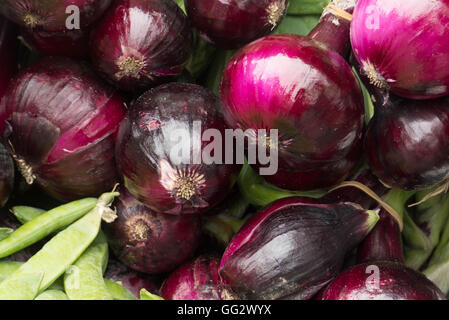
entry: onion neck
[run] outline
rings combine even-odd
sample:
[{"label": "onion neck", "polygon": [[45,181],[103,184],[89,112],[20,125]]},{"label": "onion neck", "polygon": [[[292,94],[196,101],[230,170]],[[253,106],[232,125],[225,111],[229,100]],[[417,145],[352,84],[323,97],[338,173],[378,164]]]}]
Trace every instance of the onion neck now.
[{"label": "onion neck", "polygon": [[332,0],[331,2],[324,10],[319,23],[309,34],[309,38],[313,39],[322,43],[330,50],[332,50],[347,58],[350,50],[349,35],[350,37],[350,23],[355,5],[356,1],[354,0]]}]

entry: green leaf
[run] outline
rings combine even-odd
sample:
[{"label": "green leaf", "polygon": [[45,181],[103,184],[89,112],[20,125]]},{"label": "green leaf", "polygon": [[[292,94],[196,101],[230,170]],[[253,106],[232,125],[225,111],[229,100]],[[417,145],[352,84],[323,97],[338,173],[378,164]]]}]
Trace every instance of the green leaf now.
[{"label": "green leaf", "polygon": [[289,34],[306,35],[316,26],[319,21],[320,17],[319,15],[305,15],[303,16],[286,16],[278,27],[275,32],[277,34],[281,34],[285,33]]},{"label": "green leaf", "polygon": [[294,15],[315,14],[321,14],[324,8],[329,2],[329,0],[290,0],[290,2],[288,10],[288,15]]}]

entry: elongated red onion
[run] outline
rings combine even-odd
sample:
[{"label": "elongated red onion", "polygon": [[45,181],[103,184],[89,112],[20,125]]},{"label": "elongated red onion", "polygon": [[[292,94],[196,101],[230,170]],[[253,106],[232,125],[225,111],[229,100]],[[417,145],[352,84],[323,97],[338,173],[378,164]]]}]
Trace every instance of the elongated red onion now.
[{"label": "elongated red onion", "polygon": [[221,285],[218,273],[218,269],[220,261],[217,257],[203,255],[190,262],[183,265],[173,272],[164,282],[160,291],[160,295],[166,300],[222,300],[221,289]]},{"label": "elongated red onion", "polygon": [[115,135],[118,129],[120,121],[124,118],[126,111],[124,103],[114,90],[102,83],[86,65],[66,58],[57,58],[47,57],[21,71],[8,88],[8,93],[2,101],[0,112],[6,114],[12,131],[8,139],[11,151],[22,174],[30,185],[35,181],[45,192],[60,200],[76,199],[88,196],[95,196],[113,187],[117,180],[114,156]]},{"label": "elongated red onion", "polygon": [[[219,104],[218,99],[208,90],[197,85],[184,83],[169,83],[150,90],[137,99],[130,109],[129,118],[122,122],[116,148],[116,158],[127,189],[138,199],[155,211],[178,215],[203,213],[225,198],[231,190],[241,165],[225,164],[225,123],[218,110]],[[218,149],[210,165],[205,162],[211,153],[207,152],[208,141],[202,141],[203,133],[209,129],[213,129],[221,135],[222,139],[218,144],[222,152]]]},{"label": "elongated red onion", "polygon": [[188,15],[193,25],[199,32],[202,38],[211,43],[217,46],[227,48],[238,48],[256,39],[267,35],[275,29],[281,21],[287,10],[289,0],[251,0],[247,1],[233,0],[224,1],[218,0],[211,0],[207,1],[199,0],[185,0],[185,7]]},{"label": "elongated red onion", "polygon": [[[9,82],[11,78],[17,70],[17,42],[15,41],[16,33],[16,28],[7,20],[4,17],[0,16],[0,60],[2,63],[0,74],[0,101],[5,93]],[[4,114],[0,110],[0,137],[4,130],[5,123],[4,122],[6,119]]]},{"label": "elongated red onion", "polygon": [[43,55],[52,56],[63,56],[75,58],[89,58],[89,30],[85,28],[77,30],[69,30],[60,32],[40,30],[30,30],[26,28],[21,28],[21,35],[26,44],[34,50]]},{"label": "elongated red onion", "polygon": [[13,189],[14,177],[14,165],[13,161],[8,152],[6,148],[0,143],[0,207],[3,207],[6,203]]},{"label": "elongated red onion", "polygon": [[182,217],[157,213],[146,207],[132,196],[125,188],[120,188],[120,196],[114,203],[118,218],[112,223],[104,226],[104,231],[108,238],[109,243],[114,254],[122,263],[134,270],[150,274],[156,274],[171,271],[192,257],[198,246],[201,234],[201,227],[199,218],[194,216]]},{"label": "elongated red onion", "polygon": [[[80,28],[84,28],[98,19],[110,5],[111,0],[2,0],[0,3],[0,12],[5,16],[22,26],[34,29],[41,29],[49,31],[62,31],[67,29],[66,21],[73,22],[70,17],[73,14],[79,13]],[[78,9],[73,11],[74,6]]]},{"label": "elongated red onion", "polygon": [[367,263],[356,266],[345,271],[336,278],[324,291],[319,298],[322,300],[446,300],[445,295],[428,279],[422,274],[406,267],[402,264],[389,261],[379,261],[377,262]]},{"label": "elongated red onion", "polygon": [[377,211],[364,211],[357,206],[349,203],[327,205],[304,203],[303,199],[293,197],[277,201],[255,214],[243,227],[231,241],[222,257],[219,270],[226,296],[247,299],[280,299],[284,298],[309,299],[339,274],[343,264],[345,255],[357,245],[368,233],[378,220]]},{"label": "elongated red onion", "polygon": [[424,1],[418,0],[359,0],[355,9],[351,26],[351,42],[354,53],[364,71],[372,83],[381,88],[387,88],[396,94],[404,97],[416,99],[428,99],[442,96],[449,93],[449,70],[447,66],[449,62],[449,48],[447,44],[449,40],[449,28],[447,28],[449,12],[449,4],[447,0]]},{"label": "elongated red onion", "polygon": [[[339,53],[332,50],[342,50],[349,37],[341,36],[338,43],[329,44],[322,43],[319,39],[326,39],[323,33],[317,33],[313,39],[295,35],[280,35],[270,36],[254,41],[240,50],[228,63],[224,72],[221,84],[221,99],[226,120],[231,127],[244,129],[278,129],[279,141],[278,149],[279,157],[279,168],[286,171],[300,171],[305,172],[322,168],[345,158],[351,150],[362,138],[364,110],[363,98],[360,86],[350,67]],[[291,190],[301,188],[300,183],[289,182]],[[341,28],[337,32],[347,34],[347,29]]]},{"label": "elongated red onion", "polygon": [[91,54],[93,62],[108,80],[120,88],[127,91],[142,91],[156,85],[172,80],[181,73],[190,54],[192,35],[189,22],[186,16],[174,1],[160,0],[117,0],[96,28],[92,31],[91,42]]}]

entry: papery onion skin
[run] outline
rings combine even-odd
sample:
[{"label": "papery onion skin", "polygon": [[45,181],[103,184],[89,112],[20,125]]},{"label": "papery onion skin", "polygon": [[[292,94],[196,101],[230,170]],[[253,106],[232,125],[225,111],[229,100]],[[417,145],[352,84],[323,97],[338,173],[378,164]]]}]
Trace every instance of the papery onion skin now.
[{"label": "papery onion skin", "polygon": [[343,265],[345,255],[363,239],[368,233],[377,221],[378,217],[376,211],[364,211],[351,204],[310,204],[304,203],[302,198],[293,197],[280,200],[262,209],[249,220],[231,241],[222,257],[219,273],[229,296],[236,296],[242,299],[280,299],[294,295],[296,299],[309,299],[334,278],[338,275]]},{"label": "papery onion skin", "polygon": [[164,282],[160,291],[160,295],[166,300],[222,300],[220,279],[218,274],[218,270],[220,259],[212,256],[202,255],[194,260],[181,266],[170,275]]},{"label": "papery onion skin", "polygon": [[158,213],[146,207],[132,196],[123,186],[120,190],[120,196],[114,203],[118,218],[114,222],[104,226],[104,230],[114,255],[123,263],[134,270],[149,274],[156,274],[171,271],[192,257],[199,243],[201,232],[200,218],[194,216],[186,217],[180,217]]},{"label": "papery onion skin", "polygon": [[5,16],[12,20],[19,25],[33,29],[39,29],[49,31],[63,31],[67,29],[66,22],[69,17],[73,12],[66,13],[67,7],[74,5],[79,8],[80,28],[83,28],[91,24],[99,18],[111,4],[111,0],[2,0],[0,3],[0,12]]},{"label": "papery onion skin", "polygon": [[203,39],[219,47],[230,49],[238,48],[258,38],[268,35],[278,26],[287,10],[289,0],[251,0],[247,1],[231,0],[226,1],[216,0],[202,1],[204,0],[185,0],[185,6],[188,17]]},{"label": "papery onion skin", "polygon": [[188,19],[182,10],[178,7],[174,1],[158,0],[119,0],[114,3],[100,23],[95,27],[91,35],[91,57],[93,62],[107,79],[121,89],[126,91],[141,92],[147,89],[174,79],[181,73],[189,57],[192,43],[192,33]]},{"label": "papery onion skin", "polygon": [[[388,261],[377,261],[358,265],[347,270],[341,274],[325,289],[320,298],[322,300],[446,300],[445,295],[428,279],[422,274],[399,263]],[[379,276],[378,283],[373,275],[374,271]]]},{"label": "papery onion skin", "polygon": [[[0,101],[5,93],[9,82],[11,78],[17,70],[17,54],[16,29],[14,25],[6,19],[0,15],[0,61],[2,61],[2,65],[0,75]],[[2,113],[0,109],[0,136],[2,135],[5,127],[6,114]]]},{"label": "papery onion skin", "polygon": [[[219,111],[219,101],[210,91],[197,85],[184,83],[169,83],[150,90],[143,95],[130,107],[129,118],[123,121],[120,128],[116,148],[116,157],[119,169],[123,176],[124,184],[132,195],[157,212],[179,215],[203,213],[225,198],[232,188],[241,167],[237,164],[225,164],[225,123]],[[200,164],[194,164],[194,150],[200,150],[203,156],[208,142],[197,141],[193,132],[195,123],[200,123],[202,128],[198,130],[198,140],[202,137],[204,132],[209,129],[216,129],[222,137],[222,164],[207,164],[200,158]],[[173,150],[180,145],[179,137],[175,135],[177,130],[182,130],[183,139],[190,138],[188,158],[176,159],[178,154]],[[188,140],[183,140],[181,145],[186,146]]]},{"label": "papery onion skin", "polygon": [[449,98],[445,97],[426,101],[409,100],[390,95],[389,99],[386,104],[377,106],[375,115],[369,123],[365,139],[365,146],[367,161],[372,171],[381,181],[390,186],[406,190],[418,190],[428,188],[447,181],[449,172]]},{"label": "papery onion skin", "polygon": [[113,89],[104,84],[86,65],[67,58],[46,57],[21,71],[9,86],[8,93],[2,101],[0,110],[8,115],[8,122],[12,130],[9,139],[11,152],[16,155],[17,163],[23,162],[21,172],[30,183],[36,182],[45,192],[57,199],[63,201],[98,195],[112,188],[118,179],[115,165],[114,152],[115,136],[121,121],[125,116],[127,110],[122,100]]},{"label": "papery onion skin", "polygon": [[378,82],[377,86],[385,86],[394,93],[407,98],[418,99],[429,99],[443,96],[449,93],[449,70],[447,66],[449,62],[449,49],[447,45],[449,38],[449,28],[447,28],[449,12],[449,2],[445,0],[426,1],[414,0],[391,1],[387,0],[359,0],[354,13],[351,25],[351,43],[355,56],[373,82]]},{"label": "papery onion skin", "polygon": [[226,120],[231,127],[246,129],[279,129],[279,169],[307,171],[320,168],[330,163],[343,159],[363,136],[364,104],[360,86],[350,67],[338,53],[329,50],[319,42],[298,35],[276,35],[266,37],[255,41],[243,48],[230,60],[225,69],[221,84],[221,99]]},{"label": "papery onion skin", "polygon": [[0,143],[0,207],[3,207],[6,203],[13,189],[14,177],[14,165],[13,161],[8,152],[6,148]]},{"label": "papery onion skin", "polygon": [[50,56],[62,56],[81,59],[87,59],[89,56],[89,29],[69,30],[62,32],[56,32],[41,30],[30,30],[26,28],[21,28],[21,35],[28,46],[43,55]]}]

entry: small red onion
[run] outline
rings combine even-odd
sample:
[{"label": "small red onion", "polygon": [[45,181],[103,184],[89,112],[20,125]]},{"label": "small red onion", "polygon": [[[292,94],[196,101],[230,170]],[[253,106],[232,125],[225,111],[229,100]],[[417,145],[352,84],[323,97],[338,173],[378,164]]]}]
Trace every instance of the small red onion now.
[{"label": "small red onion", "polygon": [[289,0],[250,0],[246,1],[236,0],[220,1],[222,0],[185,0],[185,5],[186,11],[193,25],[199,32],[202,38],[211,43],[217,46],[227,48],[238,48],[256,39],[267,35],[275,29],[281,21],[287,10]]},{"label": "small red onion", "polygon": [[149,274],[156,274],[171,271],[192,257],[198,246],[201,234],[201,226],[199,218],[194,216],[182,217],[157,213],[146,207],[132,196],[126,189],[121,187],[119,196],[114,203],[118,218],[112,223],[104,226],[104,230],[114,255],[124,264],[134,270]]},{"label": "small red onion", "polygon": [[187,17],[174,1],[160,0],[117,0],[99,24],[93,31],[91,37],[91,54],[93,62],[109,81],[125,91],[142,91],[156,85],[172,80],[181,73],[190,54],[192,39],[192,34]]},{"label": "small red onion", "polygon": [[8,152],[6,148],[0,143],[0,207],[3,207],[6,203],[13,189],[14,177],[14,165],[13,161]]},{"label": "small red onion", "polygon": [[377,86],[387,88],[396,94],[404,97],[416,99],[429,99],[449,94],[449,48],[447,44],[449,40],[449,2],[445,0],[424,1],[420,0],[359,0],[355,9],[351,26],[351,44],[356,57],[370,81]]},{"label": "small red onion", "polygon": [[[180,215],[203,213],[224,199],[231,190],[241,165],[213,163],[207,165],[202,157],[199,164],[193,164],[197,155],[203,156],[205,149],[209,142],[202,141],[203,133],[209,129],[218,130],[222,138],[222,154],[219,160],[224,163],[225,141],[225,123],[219,111],[219,103],[216,97],[205,88],[192,84],[172,82],[150,90],[137,99],[130,109],[129,117],[121,123],[116,149],[116,156],[120,172],[122,173],[125,185],[131,194],[154,211]],[[189,151],[187,157],[184,149],[180,160],[174,150],[180,145],[179,137],[173,135],[177,130],[182,130],[183,136],[182,146]],[[188,137],[190,143],[186,142]]]},{"label": "small red onion", "polygon": [[60,200],[68,200],[91,196],[96,196],[113,187],[117,180],[114,156],[115,135],[118,129],[120,121],[124,118],[126,111],[123,101],[112,89],[102,83],[85,64],[79,63],[66,58],[55,58],[49,57],[41,60],[25,69],[12,81],[7,93],[0,106],[0,113],[6,113],[12,132],[8,138],[11,151],[22,174],[30,185],[35,181],[47,193]]},{"label": "small red onion", "polygon": [[210,256],[200,256],[193,261],[185,264],[176,270],[166,279],[161,288],[160,295],[166,300],[222,300],[220,279],[218,274],[219,258]]},{"label": "small red onion", "polygon": [[111,0],[2,0],[0,3],[0,12],[5,16],[22,26],[34,29],[40,29],[48,31],[62,31],[67,29],[66,22],[70,15],[74,13],[69,6],[77,6],[80,16],[80,28],[86,27],[98,19],[110,5]]},{"label": "small red onion", "polygon": [[324,290],[320,296],[320,300],[446,300],[445,295],[428,279],[424,275],[409,268],[402,264],[389,261],[379,261],[377,262],[367,263],[356,266],[345,271],[341,274]]}]

